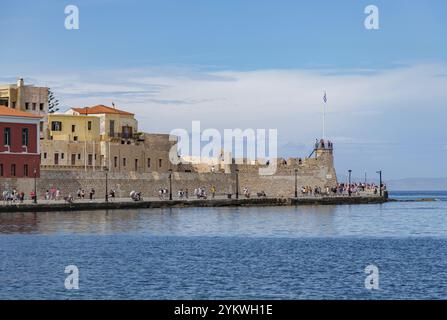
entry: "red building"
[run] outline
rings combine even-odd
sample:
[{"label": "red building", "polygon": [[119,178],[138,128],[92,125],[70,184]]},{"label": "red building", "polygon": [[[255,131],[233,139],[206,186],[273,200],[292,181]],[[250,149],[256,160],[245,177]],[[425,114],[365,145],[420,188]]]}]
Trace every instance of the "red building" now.
[{"label": "red building", "polygon": [[40,173],[39,127],[40,117],[34,114],[29,113],[6,107],[0,105],[0,178],[8,178],[39,177]]}]

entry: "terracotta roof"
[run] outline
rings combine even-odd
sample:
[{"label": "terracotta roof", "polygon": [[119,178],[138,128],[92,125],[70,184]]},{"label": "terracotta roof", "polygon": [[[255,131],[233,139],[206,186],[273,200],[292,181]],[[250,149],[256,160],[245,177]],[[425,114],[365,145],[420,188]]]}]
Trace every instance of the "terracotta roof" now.
[{"label": "terracotta roof", "polygon": [[22,117],[31,118],[42,118],[41,116],[27,112],[22,111],[11,108],[4,106],[0,106],[0,116]]},{"label": "terracotta roof", "polygon": [[135,114],[131,113],[111,107],[106,106],[102,105],[96,105],[94,106],[82,108],[72,108],[74,111],[84,115],[89,114],[112,114],[129,115],[133,115]]}]

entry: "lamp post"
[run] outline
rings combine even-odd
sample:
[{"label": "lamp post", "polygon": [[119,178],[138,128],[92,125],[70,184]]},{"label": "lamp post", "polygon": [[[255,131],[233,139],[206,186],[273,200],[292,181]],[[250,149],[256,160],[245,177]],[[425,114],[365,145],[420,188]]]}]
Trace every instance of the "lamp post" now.
[{"label": "lamp post", "polygon": [[172,200],[172,169],[169,169],[169,200]]},{"label": "lamp post", "polygon": [[296,169],[294,170],[295,174],[295,198],[299,197],[298,196],[298,190],[297,181],[297,177],[298,169]]},{"label": "lamp post", "polygon": [[350,169],[348,170],[349,176],[349,180],[348,191],[348,195],[351,196],[351,176],[352,170]]},{"label": "lamp post", "polygon": [[37,169],[34,169],[34,196],[33,203],[36,204],[37,204]]},{"label": "lamp post", "polygon": [[237,169],[235,170],[236,174],[236,199],[240,198],[239,197],[239,182],[238,177],[239,169]]},{"label": "lamp post", "polygon": [[108,173],[109,169],[106,167],[105,169],[104,167],[105,175],[105,201],[108,202]]},{"label": "lamp post", "polygon": [[375,172],[379,174],[379,193],[381,198],[382,196],[382,170],[378,170],[380,171]]}]

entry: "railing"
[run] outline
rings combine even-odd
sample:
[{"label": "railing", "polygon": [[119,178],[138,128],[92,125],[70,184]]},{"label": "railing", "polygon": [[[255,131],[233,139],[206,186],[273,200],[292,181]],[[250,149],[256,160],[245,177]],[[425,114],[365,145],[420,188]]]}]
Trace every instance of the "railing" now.
[{"label": "railing", "polygon": [[64,165],[60,164],[56,165],[45,165],[41,164],[40,166],[41,170],[64,170],[62,169],[69,170],[85,170],[86,167],[88,171],[89,170],[103,170],[104,168],[104,166],[98,165],[92,166],[94,165],[86,165],[88,166],[82,165]]},{"label": "railing", "polygon": [[143,140],[142,135],[138,133],[109,133],[108,136],[109,138],[124,139],[142,140]]},{"label": "railing", "polygon": [[313,150],[307,158],[311,158],[314,153],[318,150],[333,150],[333,143],[330,141],[321,139],[321,140],[316,142]]}]

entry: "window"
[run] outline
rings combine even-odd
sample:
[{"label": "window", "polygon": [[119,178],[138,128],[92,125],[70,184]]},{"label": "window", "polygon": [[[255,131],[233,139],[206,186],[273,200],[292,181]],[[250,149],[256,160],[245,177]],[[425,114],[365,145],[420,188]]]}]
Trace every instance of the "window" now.
[{"label": "window", "polygon": [[163,167],[162,166],[162,159],[159,159],[159,168]]},{"label": "window", "polygon": [[37,104],[36,103],[32,103],[32,110],[36,110],[36,106]]},{"label": "window", "polygon": [[27,128],[22,128],[22,146],[28,146],[29,136],[29,129]]},{"label": "window", "polygon": [[24,169],[23,173],[24,171],[24,176],[27,177],[28,175],[28,164],[24,164]]},{"label": "window", "polygon": [[29,110],[29,102],[25,102],[25,109],[28,110]]},{"label": "window", "polygon": [[12,176],[16,176],[16,166],[17,165],[13,164],[11,166],[11,174]]},{"label": "window", "polygon": [[114,159],[114,167],[116,168],[118,164],[118,157],[115,156]]},{"label": "window", "polygon": [[41,133],[42,131],[43,133],[43,129],[44,123],[42,122],[40,122],[39,128]]},{"label": "window", "polygon": [[93,155],[92,154],[88,154],[88,165],[91,166],[92,166],[93,162]]},{"label": "window", "polygon": [[126,158],[123,158],[123,165],[125,168],[126,164]]},{"label": "window", "polygon": [[48,158],[47,157],[47,153],[45,151],[43,155],[44,159]]},{"label": "window", "polygon": [[71,132],[75,132],[75,125],[72,125],[71,128]]},{"label": "window", "polygon": [[82,159],[81,158],[81,154],[78,154],[78,160]]},{"label": "window", "polygon": [[3,176],[4,175],[3,164],[0,164],[0,176]]},{"label": "window", "polygon": [[150,168],[151,166],[151,160],[149,157],[147,160],[147,167]]},{"label": "window", "polygon": [[12,102],[12,108],[14,108],[15,110],[16,106],[16,102]]},{"label": "window", "polygon": [[73,139],[74,141],[78,141],[78,136],[74,136]]},{"label": "window", "polygon": [[58,121],[52,121],[51,124],[51,130],[54,131],[62,131],[62,122]]},{"label": "window", "polygon": [[64,159],[64,153],[61,153],[61,159]]},{"label": "window", "polygon": [[138,159],[135,159],[134,163],[135,162],[134,166],[136,172],[137,170],[138,172]]},{"label": "window", "polygon": [[75,165],[76,163],[76,154],[72,154],[71,157],[71,165]]},{"label": "window", "polygon": [[6,146],[10,146],[11,138],[11,128],[4,128],[4,145]]},{"label": "window", "polygon": [[114,137],[115,133],[115,122],[114,120],[110,120],[109,123],[109,135],[110,137]]},{"label": "window", "polygon": [[42,111],[44,110],[44,103],[40,103],[39,106],[39,110]]},{"label": "window", "polygon": [[126,139],[127,139],[131,138],[133,129],[131,126],[122,126],[122,137]]},{"label": "window", "polygon": [[54,165],[58,165],[59,163],[59,155],[60,154],[56,153],[54,155]]},{"label": "window", "polygon": [[88,126],[88,130],[90,131],[92,127],[92,122],[90,121],[88,121],[87,126]]}]

